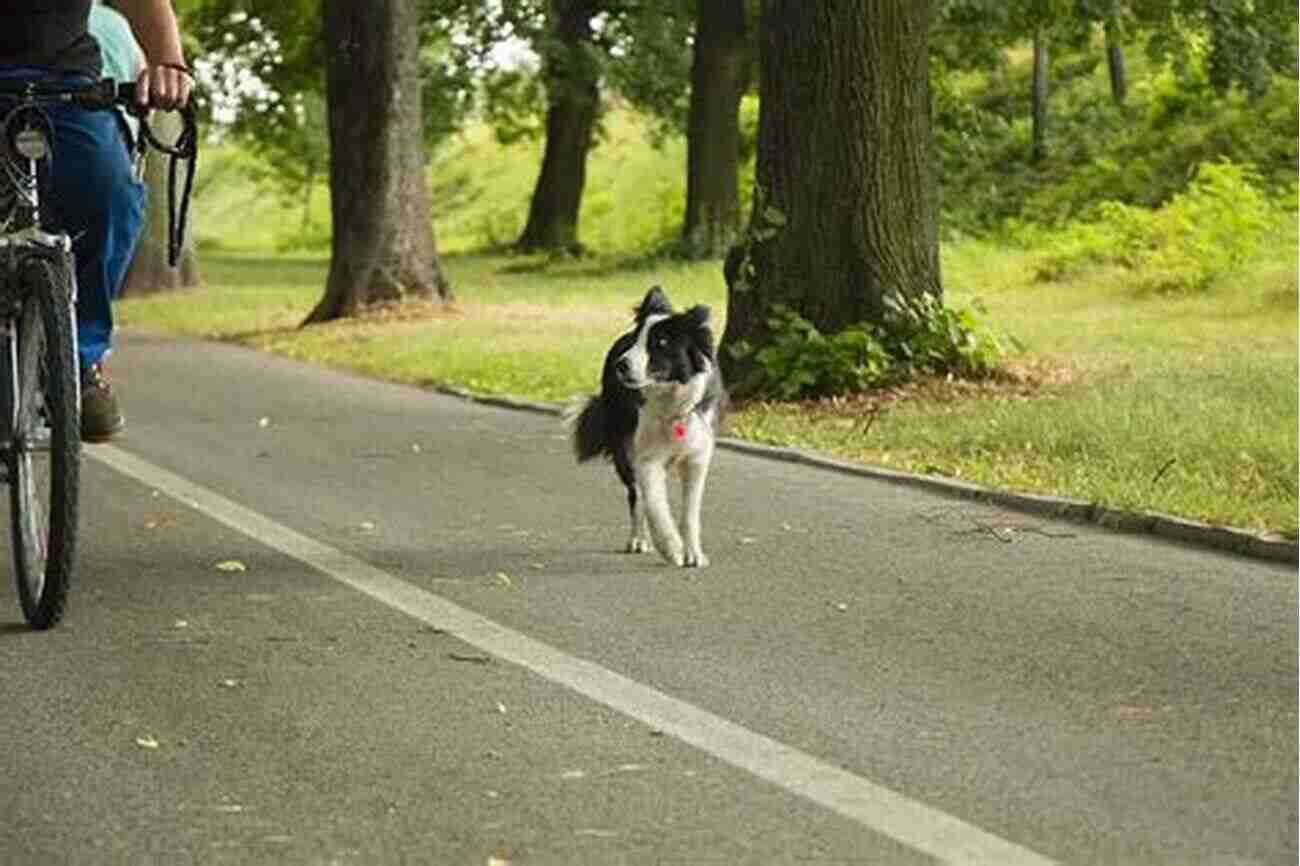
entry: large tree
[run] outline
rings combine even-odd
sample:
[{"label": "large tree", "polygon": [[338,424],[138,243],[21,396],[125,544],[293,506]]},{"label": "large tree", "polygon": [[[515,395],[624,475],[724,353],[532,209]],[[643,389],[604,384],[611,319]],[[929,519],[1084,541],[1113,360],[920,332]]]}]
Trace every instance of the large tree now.
[{"label": "large tree", "polygon": [[331,209],[333,218],[332,259],[324,295],[304,325],[352,315],[371,305],[410,299],[449,299],[451,290],[441,271],[433,235],[423,130],[420,70],[420,4],[415,0],[324,0],[323,17],[326,53],[326,91],[329,116]]},{"label": "large tree", "polygon": [[599,103],[599,67],[594,48],[592,19],[600,9],[600,0],[549,0],[546,31],[539,43],[547,101],[545,147],[542,164],[530,204],[527,222],[516,246],[523,251],[543,250],[579,253],[578,227],[581,204],[586,178],[587,157],[591,147]]},{"label": "large tree", "polygon": [[[516,246],[527,251],[578,252],[581,248],[579,221],[586,177],[586,159],[601,135],[602,95],[607,89],[662,120],[665,131],[685,129],[690,60],[690,40],[695,21],[694,0],[658,0],[654,4],[617,0],[500,0],[492,4],[462,2],[456,13],[461,63],[472,65],[481,76],[484,113],[502,141],[544,137],[544,156],[528,211],[527,223]],[[528,42],[541,68],[537,71],[515,63],[502,64],[492,51],[506,39]]]},{"label": "large tree", "polygon": [[826,0],[812,5],[800,0],[766,0],[762,12],[760,46],[760,115],[754,204],[746,237],[728,257],[728,317],[721,358],[731,380],[743,390],[752,356],[734,350],[759,348],[770,338],[768,321],[775,305],[789,307],[827,334],[862,321],[884,322],[888,297],[900,303],[942,294],[936,231],[936,203],[930,160],[928,40],[929,0]]},{"label": "large tree", "polygon": [[690,81],[690,97],[687,136],[687,195],[682,238],[684,251],[690,257],[721,257],[736,239],[741,221],[738,188],[738,166],[740,142],[739,105],[748,83],[751,61],[745,0],[700,0],[698,7]]}]

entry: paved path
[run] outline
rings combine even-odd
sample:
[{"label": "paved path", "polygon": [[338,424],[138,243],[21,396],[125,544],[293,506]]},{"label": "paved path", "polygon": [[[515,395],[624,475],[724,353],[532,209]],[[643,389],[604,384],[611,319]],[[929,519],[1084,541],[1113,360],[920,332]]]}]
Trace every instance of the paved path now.
[{"label": "paved path", "polygon": [[914,863],[1295,864],[1297,856],[1297,605],[1295,569],[991,509],[879,482],[727,452],[718,455],[706,503],[705,543],[714,566],[689,572],[615,552],[625,533],[621,491],[609,469],[575,466],[556,420],[329,373],[236,348],[135,337],[125,339],[112,367],[129,415],[129,432],[115,446],[89,448],[81,578],[65,625],[33,635],[0,592],[0,743],[0,864],[910,864]]}]

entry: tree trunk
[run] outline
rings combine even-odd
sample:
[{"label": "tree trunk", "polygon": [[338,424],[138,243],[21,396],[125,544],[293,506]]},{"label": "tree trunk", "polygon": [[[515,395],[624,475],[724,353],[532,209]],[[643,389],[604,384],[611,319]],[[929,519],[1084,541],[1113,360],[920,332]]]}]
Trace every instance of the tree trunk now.
[{"label": "tree trunk", "polygon": [[1049,68],[1049,56],[1047,39],[1041,28],[1035,30],[1033,42],[1032,113],[1032,130],[1031,159],[1035,162],[1041,161],[1046,155],[1046,135]]},{"label": "tree trunk", "polygon": [[929,1],[887,0],[866,5],[856,0],[826,0],[812,5],[800,0],[766,0],[761,25],[761,97],[754,206],[745,238],[728,256],[728,316],[721,359],[728,377],[742,394],[753,357],[732,351],[743,344],[757,350],[770,336],[766,323],[775,304],[790,307],[828,334],[864,320],[884,324],[887,294],[905,301],[928,294],[941,298],[934,184],[931,162],[928,56]]},{"label": "tree trunk", "polygon": [[691,258],[721,258],[736,239],[740,225],[738,182],[739,138],[739,106],[746,84],[748,61],[745,0],[712,0],[699,3],[691,77],[691,90],[688,121],[688,165],[686,209],[682,237],[684,252]]},{"label": "tree trunk", "polygon": [[1120,24],[1112,18],[1106,21],[1104,28],[1110,85],[1112,97],[1115,104],[1121,107],[1125,105],[1127,93],[1127,79],[1125,61],[1122,44]]},{"label": "tree trunk", "polygon": [[433,233],[422,128],[419,62],[419,3],[414,0],[324,0],[323,13],[327,53],[326,84],[329,119],[331,204],[333,229],[331,264],[324,296],[303,324],[308,324],[356,315],[369,306],[411,299],[450,299],[451,291],[440,269]]},{"label": "tree trunk", "polygon": [[599,97],[597,68],[593,56],[591,20],[599,5],[589,0],[552,0],[552,32],[554,37],[542,51],[548,103],[544,159],[531,201],[527,223],[515,247],[524,252],[545,251],[581,254],[582,248],[578,239],[579,214],[586,178],[587,158],[591,147]]},{"label": "tree trunk", "polygon": [[[196,287],[200,282],[194,244],[194,229],[192,223],[186,226],[186,233],[177,266],[172,268],[168,262],[169,241],[168,226],[168,195],[169,157],[151,150],[146,165],[145,182],[149,195],[144,228],[120,292],[121,297],[137,297]],[[179,135],[182,122],[177,114],[170,112],[154,112],[148,121],[161,141],[174,141]],[[175,194],[178,209],[188,163],[183,163],[178,169]],[[191,221],[194,213],[192,207],[189,214]]]}]

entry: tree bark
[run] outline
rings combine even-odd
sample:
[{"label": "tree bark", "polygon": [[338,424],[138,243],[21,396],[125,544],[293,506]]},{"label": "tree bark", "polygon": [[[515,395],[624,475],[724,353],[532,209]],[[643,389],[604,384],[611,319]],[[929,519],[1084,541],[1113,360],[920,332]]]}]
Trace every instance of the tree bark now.
[{"label": "tree bark", "polygon": [[[190,220],[176,267],[169,266],[168,195],[169,157],[151,150],[146,164],[145,177],[148,199],[144,228],[120,292],[121,297],[137,297],[197,287],[200,283],[197,259],[194,246],[193,209],[189,212]],[[161,141],[174,141],[179,136],[182,120],[173,112],[154,112],[148,121]],[[176,185],[177,207],[189,163],[184,163],[178,169]]]},{"label": "tree bark", "polygon": [[303,324],[309,324],[357,315],[369,306],[412,299],[447,300],[452,294],[441,270],[433,234],[422,126],[419,63],[419,3],[415,0],[324,0],[323,19],[327,49],[326,88],[329,118],[331,207],[333,227],[331,263],[324,296]]},{"label": "tree bark", "polygon": [[1046,36],[1040,28],[1035,30],[1033,41],[1032,108],[1032,126],[1031,159],[1035,162],[1041,161],[1046,155],[1046,142],[1047,108],[1049,80],[1049,53]]},{"label": "tree bark", "polygon": [[934,180],[931,164],[928,52],[929,3],[924,0],[885,0],[867,5],[855,0],[825,0],[814,5],[798,0],[766,0],[761,21],[761,97],[754,205],[745,239],[728,254],[728,316],[721,357],[728,378],[742,394],[753,356],[732,352],[743,344],[757,350],[769,337],[767,321],[775,304],[795,310],[826,334],[863,321],[885,323],[887,294],[906,302],[927,293],[941,299]]},{"label": "tree bark", "polygon": [[586,178],[587,158],[591,147],[599,100],[598,71],[593,55],[591,19],[598,10],[598,3],[587,0],[551,0],[551,16],[553,37],[542,52],[548,103],[545,150],[542,165],[531,201],[527,223],[515,246],[523,252],[544,251],[580,254],[582,250],[578,233],[580,210]]},{"label": "tree bark", "polygon": [[1112,18],[1105,22],[1104,29],[1110,85],[1112,97],[1116,105],[1122,107],[1126,104],[1127,90],[1127,75],[1122,43],[1120,26],[1118,22]]},{"label": "tree bark", "polygon": [[689,258],[720,258],[737,238],[741,222],[738,188],[739,133],[739,106],[746,86],[749,61],[745,0],[712,0],[699,3],[691,76],[691,90],[688,119],[687,162],[687,196],[682,238],[684,251]]}]

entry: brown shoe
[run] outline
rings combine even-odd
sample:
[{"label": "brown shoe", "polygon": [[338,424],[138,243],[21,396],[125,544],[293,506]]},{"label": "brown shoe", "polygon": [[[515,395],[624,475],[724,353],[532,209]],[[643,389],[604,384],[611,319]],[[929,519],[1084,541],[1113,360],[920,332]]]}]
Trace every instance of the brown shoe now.
[{"label": "brown shoe", "polygon": [[124,429],[125,420],[112,389],[104,375],[102,363],[95,363],[83,370],[81,385],[81,437],[83,441],[93,443],[105,442],[113,438]]}]

